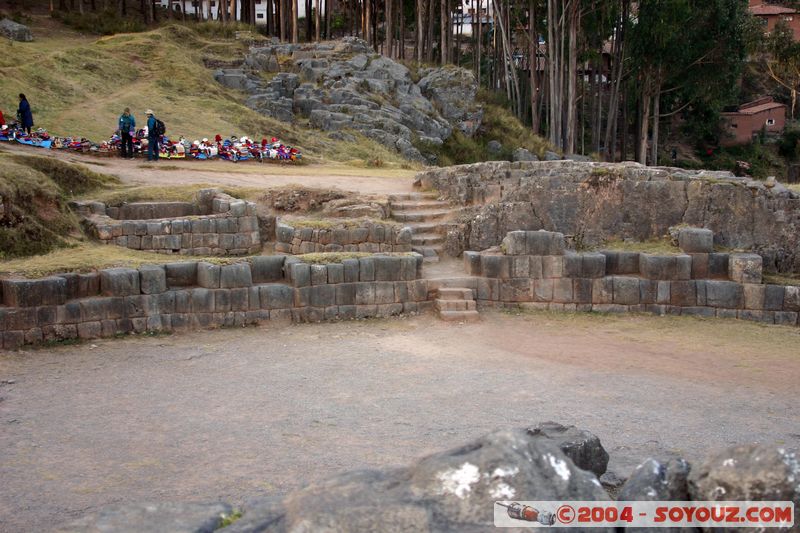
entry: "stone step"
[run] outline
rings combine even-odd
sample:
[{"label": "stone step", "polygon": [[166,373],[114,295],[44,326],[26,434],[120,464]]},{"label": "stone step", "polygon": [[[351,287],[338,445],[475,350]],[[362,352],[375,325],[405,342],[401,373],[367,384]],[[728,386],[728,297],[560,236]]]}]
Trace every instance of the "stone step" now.
[{"label": "stone step", "polygon": [[445,311],[477,311],[476,302],[473,300],[449,300],[437,299],[435,302],[436,307],[440,312]]},{"label": "stone step", "polygon": [[398,211],[413,211],[437,208],[449,208],[450,206],[448,202],[435,200],[427,200],[423,201],[405,201],[391,202],[391,208],[393,212]]},{"label": "stone step", "polygon": [[413,233],[412,229],[412,245],[417,246],[428,246],[442,244],[444,240],[444,236],[439,234],[433,233]]},{"label": "stone step", "polygon": [[404,225],[411,228],[414,235],[426,233],[435,233],[435,230],[442,226],[437,222],[408,222]]},{"label": "stone step", "polygon": [[436,210],[434,211],[404,212],[393,212],[392,217],[396,220],[402,222],[424,222],[444,219],[446,217],[452,213],[448,210]]},{"label": "stone step", "polygon": [[474,298],[472,289],[460,287],[442,287],[438,289],[439,300],[473,300]]},{"label": "stone step", "polygon": [[438,262],[441,248],[437,248],[429,246],[412,246],[412,251],[416,252],[423,256],[423,262]]},{"label": "stone step", "polygon": [[462,322],[475,322],[480,320],[480,314],[475,310],[469,310],[465,311],[440,311],[439,314],[441,319],[445,321]]},{"label": "stone step", "polygon": [[415,193],[402,193],[390,194],[388,197],[389,200],[393,202],[398,201],[411,201],[436,200],[439,195],[435,192],[417,192]]}]

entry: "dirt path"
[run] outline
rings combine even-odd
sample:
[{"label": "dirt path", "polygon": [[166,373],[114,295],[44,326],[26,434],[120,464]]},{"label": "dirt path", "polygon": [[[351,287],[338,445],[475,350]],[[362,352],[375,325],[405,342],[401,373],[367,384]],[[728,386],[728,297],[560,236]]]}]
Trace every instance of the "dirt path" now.
[{"label": "dirt path", "polygon": [[800,369],[800,332],[796,329],[717,320],[541,314],[517,316],[487,312],[482,323],[466,326],[443,324],[432,317],[212,331],[163,337],[99,341],[92,345],[58,347],[16,354],[0,353],[0,482],[0,531],[40,531],[104,504],[150,500],[224,500],[240,504],[249,497],[285,491],[347,469],[404,464],[417,457],[458,444],[498,427],[521,427],[551,419],[584,427],[597,433],[612,456],[611,469],[625,476],[645,456],[678,453],[695,460],[711,448],[752,441],[791,447],[800,445],[796,390]]},{"label": "dirt path", "polygon": [[206,184],[268,188],[295,184],[311,187],[338,189],[366,194],[383,194],[413,191],[412,182],[416,172],[411,170],[380,168],[358,168],[339,164],[321,165],[295,165],[272,163],[259,164],[254,162],[233,163],[222,161],[165,160],[155,164],[148,164],[143,160],[128,161],[117,158],[103,158],[60,151],[39,149],[5,142],[1,149],[9,152],[48,156],[71,162],[83,164],[96,171],[117,176],[126,184],[159,186],[172,185]]}]

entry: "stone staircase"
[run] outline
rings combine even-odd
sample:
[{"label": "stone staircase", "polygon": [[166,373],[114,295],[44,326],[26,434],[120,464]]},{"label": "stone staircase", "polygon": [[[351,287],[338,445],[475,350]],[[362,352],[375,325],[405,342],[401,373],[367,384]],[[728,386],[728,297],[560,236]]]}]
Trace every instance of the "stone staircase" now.
[{"label": "stone staircase", "polygon": [[480,318],[473,295],[472,289],[466,288],[448,288],[440,287],[437,292],[437,297],[435,304],[441,319],[447,321],[451,321],[470,322],[479,320]]},{"label": "stone staircase", "polygon": [[437,193],[407,193],[390,195],[389,199],[390,213],[395,220],[409,226],[412,230],[412,249],[421,254],[426,262],[438,261],[444,241],[444,236],[440,226],[452,215],[452,210],[448,202],[437,200]]}]

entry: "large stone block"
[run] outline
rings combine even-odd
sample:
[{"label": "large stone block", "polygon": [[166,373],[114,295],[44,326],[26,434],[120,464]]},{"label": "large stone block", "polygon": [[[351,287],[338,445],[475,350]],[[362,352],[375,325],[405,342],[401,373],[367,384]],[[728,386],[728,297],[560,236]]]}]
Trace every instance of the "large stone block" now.
[{"label": "large stone block", "polygon": [[580,304],[587,304],[592,302],[592,298],[593,280],[588,278],[578,278],[573,280],[573,302]]},{"label": "large stone block", "polygon": [[553,282],[553,301],[560,303],[573,303],[573,280],[570,278],[557,278],[552,280]]},{"label": "large stone block", "polygon": [[481,271],[485,277],[501,279],[506,279],[510,277],[510,256],[494,255],[481,255]]},{"label": "large stone block", "polygon": [[350,306],[355,305],[356,285],[355,283],[343,283],[335,286],[336,295],[335,296],[336,305],[343,306],[343,305]]},{"label": "large stone block", "polygon": [[785,311],[789,311],[796,312],[800,311],[800,286],[785,286],[784,290],[783,309]]},{"label": "large stone block", "polygon": [[562,276],[572,278],[581,277],[582,267],[582,255],[569,251],[567,251],[563,257]]},{"label": "large stone block", "polygon": [[511,264],[510,273],[512,278],[529,278],[530,274],[530,256],[524,255],[520,255],[516,256],[512,256],[510,260]]},{"label": "large stone block", "polygon": [[546,256],[555,255],[563,255],[566,248],[566,242],[562,233],[541,230],[537,231],[531,231],[525,232],[527,244],[527,254],[532,255]]},{"label": "large stone block", "polygon": [[599,253],[580,253],[581,261],[581,270],[580,277],[585,278],[600,278],[606,276],[606,255]]},{"label": "large stone block", "polygon": [[346,259],[341,262],[344,268],[344,283],[354,283],[359,281],[359,266],[360,264],[358,259]]},{"label": "large stone block", "polygon": [[757,254],[743,254],[737,253],[729,255],[729,277],[731,281],[742,283],[761,283],[762,279],[762,268],[763,260],[761,256]]},{"label": "large stone block", "polygon": [[114,268],[110,269],[105,269],[100,271],[100,278],[101,294],[108,296],[127,296],[140,294],[140,278],[139,273],[136,269],[122,268]]},{"label": "large stone block", "polygon": [[322,264],[311,264],[310,267],[310,273],[311,285],[324,285],[328,283],[328,274],[326,265]]},{"label": "large stone block", "polygon": [[417,258],[414,254],[409,256],[401,256],[400,261],[401,261],[400,272],[400,280],[405,281],[411,281],[417,278]]},{"label": "large stone block", "polygon": [[784,293],[785,287],[781,285],[764,285],[764,309],[767,310],[778,311],[783,309]]},{"label": "large stone block", "polygon": [[365,282],[374,281],[375,279],[375,266],[374,259],[370,257],[359,258],[359,281]]},{"label": "large stone block", "polygon": [[336,291],[334,285],[319,285],[310,287],[310,300],[309,304],[314,307],[321,308],[325,308],[336,305]]},{"label": "large stone block", "polygon": [[699,228],[680,228],[678,235],[678,243],[681,250],[686,253],[709,253],[713,252],[713,233],[711,230]]},{"label": "large stone block", "polygon": [[508,233],[507,233],[502,242],[503,251],[507,255],[515,256],[518,255],[524,255],[528,253],[527,240],[526,236],[527,232],[523,231],[513,231]]},{"label": "large stone block", "polygon": [[609,304],[613,303],[613,282],[614,278],[609,276],[609,277],[598,278],[593,280],[592,295],[592,304]]},{"label": "large stone block", "polygon": [[213,289],[220,288],[221,266],[214,264],[205,262],[197,263],[197,283],[200,287]]},{"label": "large stone block", "polygon": [[4,305],[11,307],[33,307],[43,305],[61,305],[67,301],[67,280],[56,276],[34,280],[2,280],[2,293]]},{"label": "large stone block", "polygon": [[672,281],[670,284],[670,305],[674,306],[687,307],[696,306],[698,305],[697,296],[697,286],[695,280],[690,280],[688,281]]},{"label": "large stone block", "polygon": [[167,291],[167,282],[166,271],[164,267],[160,265],[144,265],[139,268],[140,284],[141,294],[158,294]]},{"label": "large stone block", "polygon": [[708,277],[714,279],[728,279],[729,255],[728,253],[709,253],[708,270]]},{"label": "large stone block", "polygon": [[612,251],[600,251],[605,257],[605,266],[607,275],[616,275],[639,274],[640,252]]},{"label": "large stone block", "polygon": [[331,263],[327,265],[327,284],[339,284],[344,282],[344,266],[340,263]]},{"label": "large stone block", "polygon": [[210,313],[214,312],[214,307],[215,303],[213,291],[206,288],[196,288],[191,290],[191,310],[192,314]]},{"label": "large stone block", "polygon": [[[477,281],[477,299],[487,301],[495,301],[499,299],[500,292],[499,289],[499,280],[495,279],[480,277]],[[552,296],[552,285],[551,287],[551,298]]]},{"label": "large stone block", "polygon": [[394,285],[392,282],[384,281],[375,282],[375,303],[379,305],[394,303]]},{"label": "large stone block", "polygon": [[214,312],[226,312],[231,310],[231,304],[230,291],[227,289],[216,289],[212,291],[214,294]]},{"label": "large stone block", "polygon": [[639,304],[640,298],[640,282],[639,278],[619,276],[613,276],[613,303],[624,305],[634,305]]},{"label": "large stone block", "polygon": [[464,251],[463,254],[464,267],[467,275],[474,276],[482,276],[481,267],[481,256],[479,252],[473,251]]},{"label": "large stone block", "polygon": [[542,278],[555,278],[562,277],[564,268],[565,257],[561,254],[556,256],[541,256],[542,264]]},{"label": "large stone block", "polygon": [[645,279],[658,280],[687,280],[691,279],[691,257],[687,255],[656,255],[641,253],[639,268],[641,274]]},{"label": "large stone block", "polygon": [[765,285],[748,283],[743,285],[744,308],[751,310],[763,310],[765,305],[766,287]]},{"label": "large stone block", "polygon": [[396,281],[401,279],[401,261],[400,257],[392,256],[374,256],[375,280],[378,281]]},{"label": "large stone block", "polygon": [[359,306],[366,305],[372,305],[376,303],[375,300],[376,296],[375,292],[376,284],[373,282],[360,282],[356,284],[355,304]]},{"label": "large stone block", "polygon": [[553,302],[555,279],[549,278],[542,278],[540,279],[535,279],[533,283],[533,298],[535,302]]},{"label": "large stone block", "polygon": [[690,254],[692,261],[691,274],[693,279],[705,279],[709,278],[709,254],[703,253],[698,253],[696,254]]},{"label": "large stone block", "polygon": [[302,262],[296,262],[289,265],[291,274],[290,275],[291,282],[294,287],[303,287],[311,285],[311,272],[309,264]]},{"label": "large stone block", "polygon": [[269,256],[256,256],[251,258],[251,274],[253,283],[258,284],[282,281],[284,279],[283,268],[286,257],[281,255],[271,255]]},{"label": "large stone block", "polygon": [[294,298],[294,291],[292,287],[280,284],[269,284],[259,286],[260,296],[260,302],[261,308],[270,310],[277,309],[288,309],[292,307]]},{"label": "large stone block", "polygon": [[96,271],[91,273],[81,274],[78,275],[78,298],[92,297],[100,294],[100,275]]},{"label": "large stone block", "polygon": [[741,284],[730,281],[712,280],[705,281],[706,295],[706,305],[712,307],[735,309],[739,309],[743,307],[743,288]]},{"label": "large stone block", "polygon": [[236,288],[249,287],[253,285],[250,263],[246,262],[241,262],[222,266],[220,274],[220,288]]},{"label": "large stone block", "polygon": [[659,281],[653,280],[645,280],[643,278],[640,282],[640,304],[655,304],[657,300],[658,286]]}]

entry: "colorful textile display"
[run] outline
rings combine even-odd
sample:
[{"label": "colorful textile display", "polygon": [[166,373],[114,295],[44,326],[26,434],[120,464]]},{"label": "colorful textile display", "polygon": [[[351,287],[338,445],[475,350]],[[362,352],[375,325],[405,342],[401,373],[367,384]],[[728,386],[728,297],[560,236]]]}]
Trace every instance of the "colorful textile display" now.
[{"label": "colorful textile display", "polygon": [[[165,159],[190,159],[205,160],[218,159],[235,162],[251,160],[261,162],[269,161],[294,162],[302,159],[302,153],[297,149],[284,144],[273,136],[269,142],[266,137],[258,141],[251,138],[232,136],[226,139],[218,134],[211,140],[205,138],[191,142],[182,137],[174,142],[165,135],[161,138],[159,157]],[[106,141],[95,144],[85,138],[73,137],[52,137],[41,127],[29,135],[16,123],[0,126],[0,141],[13,141],[36,147],[95,153],[102,155],[118,154],[121,150],[122,140],[117,132]],[[135,132],[133,136],[133,154],[146,154],[148,143],[146,131],[142,129]]]}]

